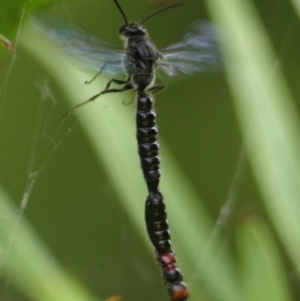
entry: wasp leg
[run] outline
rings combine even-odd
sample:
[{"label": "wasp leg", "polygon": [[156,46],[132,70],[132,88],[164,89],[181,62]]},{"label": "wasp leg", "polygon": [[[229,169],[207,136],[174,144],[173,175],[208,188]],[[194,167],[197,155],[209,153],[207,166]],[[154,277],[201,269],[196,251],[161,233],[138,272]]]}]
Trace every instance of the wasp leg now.
[{"label": "wasp leg", "polygon": [[101,68],[99,72],[89,81],[85,81],[85,84],[89,84],[93,82],[103,71],[106,67],[108,63],[105,63]]},{"label": "wasp leg", "polygon": [[133,86],[129,83],[128,83],[121,88],[119,89],[114,88],[108,89],[106,89],[97,94],[93,96],[85,102],[87,102],[92,101],[99,97],[100,96],[104,94],[111,93],[119,92],[123,92],[133,89]]},{"label": "wasp leg", "polygon": [[109,89],[109,88],[112,83],[116,83],[116,84],[120,85],[128,83],[128,80],[124,81],[126,80],[111,79],[107,84],[105,90]]},{"label": "wasp leg", "polygon": [[121,88],[119,89],[114,88],[110,89],[106,89],[97,94],[93,96],[87,100],[83,102],[76,105],[69,110],[63,115],[63,119],[64,119],[70,115],[74,110],[92,101],[93,101],[102,95],[109,93],[122,92],[124,92],[133,89],[132,85],[129,83],[128,83]]}]

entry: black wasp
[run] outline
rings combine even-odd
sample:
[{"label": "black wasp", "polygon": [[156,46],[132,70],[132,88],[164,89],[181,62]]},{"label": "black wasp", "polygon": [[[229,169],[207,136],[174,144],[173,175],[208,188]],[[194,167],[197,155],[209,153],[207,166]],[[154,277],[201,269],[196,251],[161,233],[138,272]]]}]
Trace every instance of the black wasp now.
[{"label": "black wasp", "polygon": [[[128,76],[126,80],[113,79],[109,81],[105,89],[84,102],[72,108],[66,115],[70,113],[76,108],[94,100],[101,95],[112,92],[120,92],[130,90],[156,92],[164,88],[164,85],[154,86],[156,70],[165,75],[169,78],[214,69],[219,66],[219,57],[215,31],[213,25],[207,22],[195,22],[190,28],[188,33],[184,36],[182,40],[162,50],[157,50],[155,46],[150,39],[145,28],[141,25],[158,14],[167,10],[185,4],[183,3],[176,3],[161,9],[148,16],[138,23],[129,23],[123,10],[117,1],[113,0],[124,18],[125,24],[119,28],[119,35],[125,40],[125,50],[122,50],[107,42],[98,38],[92,36],[88,36],[86,32],[78,27],[70,26],[45,18],[37,22],[37,27],[46,33],[47,37],[53,40],[58,44],[62,46],[64,50],[80,64],[82,69],[98,72],[91,81],[85,83],[91,83],[99,74],[103,73],[113,76],[120,75],[125,72]],[[109,89],[112,83],[124,86],[120,89]]]},{"label": "black wasp", "polygon": [[[157,50],[149,37],[146,30],[142,25],[151,18],[167,10],[185,4],[183,3],[176,3],[161,9],[148,16],[138,23],[129,23],[123,10],[117,0],[113,0],[123,17],[125,24],[120,27],[119,32],[121,36],[125,41],[125,50],[121,50],[107,42],[97,38],[89,36],[82,29],[58,24],[53,24],[52,20],[44,18],[42,22],[38,22],[38,27],[51,39],[57,43],[86,70],[98,72],[88,83],[91,83],[99,74],[104,73],[113,76],[120,75],[125,72],[127,76],[126,80],[113,78],[107,84],[104,90],[70,109],[64,116],[68,115],[75,109],[94,100],[103,94],[135,90],[137,94],[138,112],[137,117],[139,152],[141,156],[143,173],[149,189],[158,185],[159,176],[158,159],[157,155],[158,145],[148,145],[146,136],[152,134],[154,137],[155,114],[152,109],[153,101],[146,92],[154,93],[164,89],[166,85],[155,85],[155,76],[158,70],[160,75],[165,75],[169,78],[214,69],[219,66],[219,57],[215,31],[213,26],[207,22],[195,22],[182,40],[162,50]],[[113,83],[122,86],[121,88],[110,88]],[[156,138],[152,137],[150,142],[156,142]],[[149,127],[148,131],[140,129]],[[149,151],[154,153],[149,156]]]},{"label": "black wasp", "polygon": [[[104,90],[72,108],[65,116],[69,114],[75,109],[105,94],[133,90],[137,92],[137,113],[136,117],[137,129],[138,150],[140,157],[141,165],[149,194],[146,200],[145,211],[146,225],[149,237],[155,249],[157,263],[161,268],[164,280],[167,286],[170,299],[174,301],[186,301],[189,295],[187,287],[183,280],[183,276],[177,265],[175,254],[171,246],[171,239],[166,210],[162,193],[158,189],[160,177],[160,169],[159,146],[157,139],[156,117],[153,105],[153,100],[149,94],[157,92],[165,88],[165,85],[155,85],[156,70],[160,70],[170,77],[198,72],[217,67],[219,62],[214,29],[211,24],[198,22],[191,26],[190,32],[186,34],[182,40],[162,50],[157,50],[149,38],[146,29],[141,25],[149,19],[166,10],[182,5],[184,3],[176,3],[161,9],[151,14],[138,23],[129,23],[123,10],[117,0],[113,0],[123,17],[125,24],[120,27],[119,33],[125,41],[125,50],[119,50],[108,43],[93,37],[89,37],[81,30],[77,28],[51,27],[38,24],[50,37],[64,47],[68,53],[82,62],[85,69],[97,71],[97,74],[88,83],[92,82],[101,72],[116,76],[124,71],[128,74],[125,80],[112,78],[107,84]],[[119,85],[122,88],[111,88],[112,83]]]}]

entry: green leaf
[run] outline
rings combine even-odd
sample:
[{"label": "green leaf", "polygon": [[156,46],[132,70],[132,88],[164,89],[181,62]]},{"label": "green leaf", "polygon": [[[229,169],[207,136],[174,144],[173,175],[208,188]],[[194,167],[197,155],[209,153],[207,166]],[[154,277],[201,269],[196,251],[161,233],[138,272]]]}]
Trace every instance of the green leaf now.
[{"label": "green leaf", "polygon": [[12,204],[12,202],[0,186],[0,210],[1,214],[0,225],[0,243],[1,255],[0,259],[1,271],[9,276],[11,282],[31,300],[42,301],[64,301],[68,300],[77,301],[92,301],[96,299],[89,294],[82,286],[63,271],[34,231],[18,212],[19,212]]},{"label": "green leaf", "polygon": [[300,2],[297,0],[291,0],[291,2],[294,6],[296,13],[297,11],[298,17],[299,19],[300,17]]},{"label": "green leaf", "polygon": [[300,192],[300,131],[299,115],[280,69],[276,68],[276,58],[274,54],[267,34],[251,1],[245,0],[214,0],[207,1],[215,20],[224,31],[223,40],[223,47],[227,73],[232,92],[234,96],[234,104],[252,167],[266,207],[277,231],[288,253],[299,271],[300,263],[299,251],[300,247],[300,204],[299,200]]},{"label": "green leaf", "polygon": [[255,218],[246,219],[246,223],[238,231],[237,239],[241,261],[241,277],[248,301],[288,301],[292,299],[289,292],[284,269],[278,249],[270,231],[267,226],[262,220]]}]

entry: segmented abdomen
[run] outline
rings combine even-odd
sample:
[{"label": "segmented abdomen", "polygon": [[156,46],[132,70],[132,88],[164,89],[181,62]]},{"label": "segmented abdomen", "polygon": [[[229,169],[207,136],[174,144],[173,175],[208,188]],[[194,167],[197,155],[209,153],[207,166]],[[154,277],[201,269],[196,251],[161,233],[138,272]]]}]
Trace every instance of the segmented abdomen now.
[{"label": "segmented abdomen", "polygon": [[157,190],[149,193],[146,202],[145,213],[145,217],[148,234],[156,252],[156,259],[158,264],[161,268],[164,280],[165,280],[171,300],[176,301],[183,301],[187,300],[189,294],[188,291],[187,286],[183,281],[183,276],[177,265],[175,254],[171,247],[170,234],[164,200],[162,194]]},{"label": "segmented abdomen", "polygon": [[137,121],[137,131],[138,149],[140,157],[142,170],[148,187],[149,194],[146,201],[145,210],[145,215],[146,225],[149,237],[155,249],[157,263],[161,268],[164,280],[168,289],[168,293],[172,301],[186,301],[189,294],[186,284],[182,281],[183,277],[181,272],[177,265],[175,254],[171,246],[171,239],[164,200],[162,195],[158,188],[160,177],[160,169],[159,146],[157,139],[158,131],[156,125],[156,115],[154,110],[153,101],[151,97],[143,91],[138,91],[136,123]]},{"label": "segmented abdomen", "polygon": [[148,191],[156,190],[158,186],[160,177],[160,159],[158,155],[159,153],[159,145],[157,139],[158,131],[156,125],[156,115],[153,106],[153,101],[151,97],[142,91],[138,91],[137,96],[137,116],[136,114],[137,130],[138,150],[140,157],[142,170],[148,187]]}]

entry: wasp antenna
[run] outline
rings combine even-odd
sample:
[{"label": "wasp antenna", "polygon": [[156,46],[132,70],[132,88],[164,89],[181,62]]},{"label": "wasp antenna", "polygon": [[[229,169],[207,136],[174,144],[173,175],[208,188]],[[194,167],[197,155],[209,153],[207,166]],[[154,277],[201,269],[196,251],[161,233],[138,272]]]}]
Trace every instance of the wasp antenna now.
[{"label": "wasp antenna", "polygon": [[116,1],[118,0],[113,0],[116,5],[117,6],[119,10],[122,15],[126,25],[127,23],[128,25],[128,21],[126,16],[122,8],[118,2]]},{"label": "wasp antenna", "polygon": [[151,18],[163,12],[172,8],[184,5],[186,4],[183,2],[178,2],[180,3],[176,3],[162,8],[149,15],[142,20],[139,24],[140,25],[144,23],[150,19]]}]

